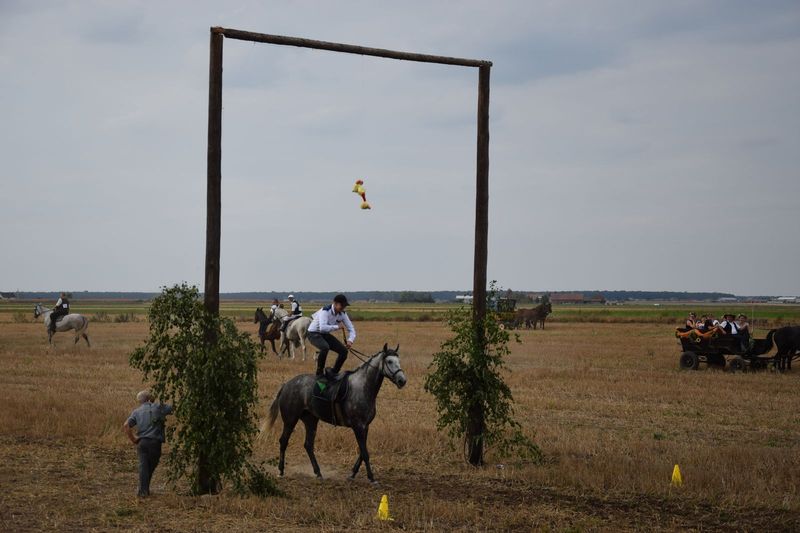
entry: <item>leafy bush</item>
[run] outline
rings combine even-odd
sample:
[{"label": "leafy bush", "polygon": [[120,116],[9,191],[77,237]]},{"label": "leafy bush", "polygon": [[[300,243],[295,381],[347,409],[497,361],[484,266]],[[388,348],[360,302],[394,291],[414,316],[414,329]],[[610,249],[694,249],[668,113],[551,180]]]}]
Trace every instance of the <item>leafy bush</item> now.
[{"label": "leafy bush", "polygon": [[127,323],[131,321],[131,314],[127,313],[123,313],[116,315],[113,320],[114,323]]},{"label": "leafy bush", "polygon": [[[437,422],[438,429],[447,429],[448,435],[455,440],[463,439],[469,462],[475,465],[483,464],[485,447],[495,446],[502,457],[515,452],[522,458],[540,461],[542,457],[541,451],[522,430],[521,426],[513,417],[513,399],[511,391],[500,373],[505,369],[504,359],[510,352],[508,345],[510,338],[509,331],[500,329],[497,314],[488,309],[484,322],[476,325],[473,316],[473,309],[466,306],[449,311],[447,322],[454,335],[441,345],[441,350],[435,354],[429,367],[432,371],[424,379],[424,389],[435,397],[439,416]],[[493,284],[490,299],[496,293]]]},{"label": "leafy bush", "polygon": [[92,318],[92,321],[95,322],[103,323],[107,323],[111,321],[111,317],[108,313],[104,311],[100,311],[100,312],[95,313]]},{"label": "leafy bush", "polygon": [[12,321],[15,323],[26,323],[30,322],[30,319],[27,314],[22,311],[15,311],[12,316]]},{"label": "leafy bush", "polygon": [[261,495],[275,493],[268,477],[260,468],[248,464],[252,449],[252,438],[257,432],[255,412],[257,401],[257,363],[259,352],[249,335],[238,331],[232,319],[213,316],[207,313],[199,300],[198,289],[184,284],[165,289],[153,301],[148,314],[150,324],[149,337],[143,346],[136,349],[130,356],[130,365],[143,371],[145,380],[153,380],[153,392],[163,401],[174,403],[176,424],[166,428],[171,447],[167,462],[170,481],[175,482],[182,478],[188,479],[193,493],[219,492],[223,478],[231,481],[235,490],[247,489]]}]

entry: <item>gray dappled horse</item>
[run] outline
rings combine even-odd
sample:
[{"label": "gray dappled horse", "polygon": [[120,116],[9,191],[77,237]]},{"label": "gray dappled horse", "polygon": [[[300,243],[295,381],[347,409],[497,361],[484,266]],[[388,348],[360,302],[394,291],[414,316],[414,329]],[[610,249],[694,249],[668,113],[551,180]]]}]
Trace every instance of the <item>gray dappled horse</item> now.
[{"label": "gray dappled horse", "polygon": [[[367,448],[367,439],[369,427],[376,414],[376,398],[386,377],[399,388],[403,388],[407,381],[405,374],[400,365],[399,346],[393,350],[384,345],[383,350],[367,360],[353,372],[342,379],[349,379],[349,387],[346,395],[339,405],[340,409],[339,425],[352,428],[358,444],[359,454],[353,467],[350,479],[354,479],[363,461],[370,482],[375,483]],[[279,410],[283,423],[283,430],[280,439],[280,456],[278,465],[280,476],[284,476],[285,452],[292,433],[298,421],[302,420],[305,426],[306,436],[304,446],[312,465],[314,473],[318,478],[322,477],[314,452],[314,447],[317,425],[322,416],[314,412],[312,404],[313,391],[318,378],[310,373],[296,376],[281,387],[270,407],[268,420],[264,425],[271,428],[276,421]]]},{"label": "gray dappled horse", "polygon": [[[63,332],[75,330],[75,334],[74,343],[77,344],[82,336],[85,340],[88,346],[90,346],[90,342],[86,332],[88,328],[89,321],[83,316],[79,314],[70,314],[60,317],[56,323],[56,332]],[[50,328],[50,317],[53,311],[50,309],[44,308],[41,304],[37,303],[34,309],[34,318],[44,317],[43,321],[48,334],[48,341],[50,345],[54,345],[53,340],[53,333]]]}]

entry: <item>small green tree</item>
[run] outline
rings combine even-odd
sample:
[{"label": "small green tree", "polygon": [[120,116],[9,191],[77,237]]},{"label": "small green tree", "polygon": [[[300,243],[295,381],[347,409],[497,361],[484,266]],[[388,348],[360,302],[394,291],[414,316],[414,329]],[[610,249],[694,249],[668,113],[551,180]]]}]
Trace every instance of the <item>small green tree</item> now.
[{"label": "small green tree", "polygon": [[[448,312],[447,322],[454,336],[443,343],[439,352],[435,354],[430,366],[431,372],[425,377],[424,388],[435,397],[439,416],[437,423],[438,429],[447,429],[449,436],[455,440],[463,439],[468,462],[476,466],[483,464],[485,448],[495,446],[502,457],[516,452],[520,457],[537,461],[541,460],[541,451],[524,433],[520,425],[513,417],[513,397],[510,389],[503,379],[502,372],[505,367],[504,359],[510,352],[508,345],[510,338],[509,332],[500,327],[495,311],[487,310],[486,319],[476,325],[471,308],[464,306]],[[496,292],[492,283],[489,299],[493,298]]]},{"label": "small green tree", "polygon": [[188,479],[193,494],[218,493],[223,479],[230,480],[236,490],[255,490],[263,495],[276,493],[277,489],[262,469],[248,462],[252,451],[252,439],[257,431],[254,409],[257,402],[257,363],[260,353],[248,334],[239,331],[232,320],[208,314],[200,301],[197,288],[184,283],[163,290],[153,301],[148,313],[150,325],[149,338],[130,355],[130,365],[144,372],[144,379],[153,383],[152,390],[161,401],[173,403],[176,424],[167,426],[167,436],[171,443],[167,464],[169,479],[174,483],[184,477]]}]

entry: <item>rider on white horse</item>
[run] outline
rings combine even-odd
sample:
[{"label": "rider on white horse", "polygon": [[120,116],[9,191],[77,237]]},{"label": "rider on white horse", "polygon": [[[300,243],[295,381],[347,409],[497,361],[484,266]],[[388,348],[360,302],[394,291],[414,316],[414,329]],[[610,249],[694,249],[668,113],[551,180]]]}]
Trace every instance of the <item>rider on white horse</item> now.
[{"label": "rider on white horse", "polygon": [[[330,375],[338,374],[345,361],[356,336],[356,331],[345,310],[349,304],[344,294],[338,294],[333,298],[333,303],[325,306],[312,315],[312,321],[308,330],[308,340],[320,350],[318,354],[316,376],[322,376],[325,372],[325,364],[328,352],[332,349],[339,354]],[[344,326],[348,331],[348,336],[345,347],[332,333]]]},{"label": "rider on white horse", "polygon": [[302,316],[303,312],[299,302],[295,298],[294,294],[289,294],[287,298],[291,305],[291,309],[289,315],[282,317],[281,332],[285,332],[290,322]]},{"label": "rider on white horse", "polygon": [[50,316],[50,332],[54,334],[56,331],[56,323],[58,319],[69,314],[70,310],[70,304],[65,292],[62,292],[54,307]]}]

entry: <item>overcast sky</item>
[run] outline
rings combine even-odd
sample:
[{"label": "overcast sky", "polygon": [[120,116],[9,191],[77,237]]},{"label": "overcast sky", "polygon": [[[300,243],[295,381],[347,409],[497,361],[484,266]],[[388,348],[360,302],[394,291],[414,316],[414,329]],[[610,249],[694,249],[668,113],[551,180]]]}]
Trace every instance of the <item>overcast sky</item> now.
[{"label": "overcast sky", "polygon": [[[800,285],[800,3],[793,1],[721,1],[279,2],[36,2],[0,0],[0,290],[150,290],[184,280],[202,286],[205,236],[205,180],[209,26],[221,26],[403,50],[492,60],[489,277],[512,289],[722,290],[739,294],[799,294]],[[224,46],[222,291],[293,290],[463,289],[472,287],[477,69],[421,64],[226,40]],[[363,178],[373,210],[361,211],[351,188],[355,179]]]}]

